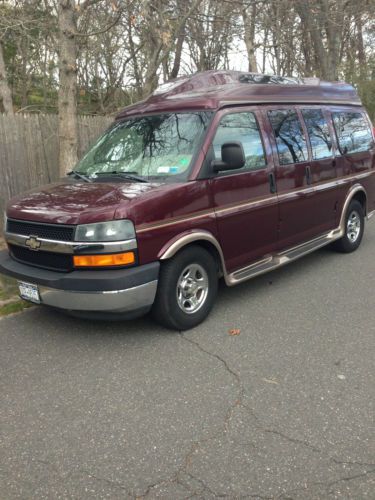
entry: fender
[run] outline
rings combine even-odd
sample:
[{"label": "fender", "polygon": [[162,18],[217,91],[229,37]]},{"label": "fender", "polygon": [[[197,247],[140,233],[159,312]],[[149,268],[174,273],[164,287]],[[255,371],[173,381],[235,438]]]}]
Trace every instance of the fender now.
[{"label": "fender", "polygon": [[350,188],[346,196],[346,197],[341,214],[339,228],[340,232],[340,236],[343,236],[345,232],[345,217],[347,209],[355,194],[362,191],[365,196],[366,201],[365,212],[365,217],[368,213],[367,206],[367,199],[368,199],[366,190],[365,189],[362,185],[357,183]]},{"label": "fender", "polygon": [[222,267],[225,280],[227,283],[227,272],[223,252],[220,244],[214,235],[208,231],[204,230],[193,230],[189,231],[186,231],[176,236],[165,244],[162,248],[158,254],[158,259],[163,260],[168,259],[172,257],[180,250],[184,247],[194,242],[206,241],[212,244],[216,249],[219,255]]}]

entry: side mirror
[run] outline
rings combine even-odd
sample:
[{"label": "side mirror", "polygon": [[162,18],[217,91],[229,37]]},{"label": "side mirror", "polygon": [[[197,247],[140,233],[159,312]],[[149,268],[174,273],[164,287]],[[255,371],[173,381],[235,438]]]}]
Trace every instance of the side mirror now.
[{"label": "side mirror", "polygon": [[221,160],[213,160],[212,163],[213,170],[216,172],[223,171],[233,170],[242,168],[245,164],[245,157],[243,147],[241,142],[226,142],[221,147]]}]

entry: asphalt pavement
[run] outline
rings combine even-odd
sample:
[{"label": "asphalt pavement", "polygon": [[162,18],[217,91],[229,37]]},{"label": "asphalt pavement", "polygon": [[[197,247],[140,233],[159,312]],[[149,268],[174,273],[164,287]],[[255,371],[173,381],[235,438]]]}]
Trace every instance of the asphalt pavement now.
[{"label": "asphalt pavement", "polygon": [[104,323],[76,319],[39,307],[0,320],[0,496],[1,500],[22,499],[160,498],[165,499],[202,498],[375,499],[375,287],[375,222],[369,221],[361,248],[352,255],[342,255],[323,249],[279,270],[231,289],[221,286],[217,303],[208,320],[198,327],[183,334],[164,330],[147,317],[136,321]]}]

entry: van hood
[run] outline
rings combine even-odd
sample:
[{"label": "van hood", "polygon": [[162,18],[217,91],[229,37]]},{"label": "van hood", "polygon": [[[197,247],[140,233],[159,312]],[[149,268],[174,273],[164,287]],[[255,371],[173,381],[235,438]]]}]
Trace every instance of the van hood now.
[{"label": "van hood", "polygon": [[121,182],[97,182],[89,183],[73,180],[67,180],[38,188],[27,192],[10,200],[7,206],[7,216],[11,218],[38,222],[68,224],[79,224],[112,220],[116,218],[116,211],[120,206],[122,214],[131,202],[144,194],[161,187],[159,183]]}]

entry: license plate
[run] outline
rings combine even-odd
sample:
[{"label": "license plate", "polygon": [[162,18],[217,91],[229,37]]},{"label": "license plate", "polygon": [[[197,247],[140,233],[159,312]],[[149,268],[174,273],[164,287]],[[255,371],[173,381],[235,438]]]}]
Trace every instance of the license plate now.
[{"label": "license plate", "polygon": [[40,299],[38,287],[37,285],[27,283],[23,282],[18,282],[20,296],[24,299],[38,304],[40,303]]}]

